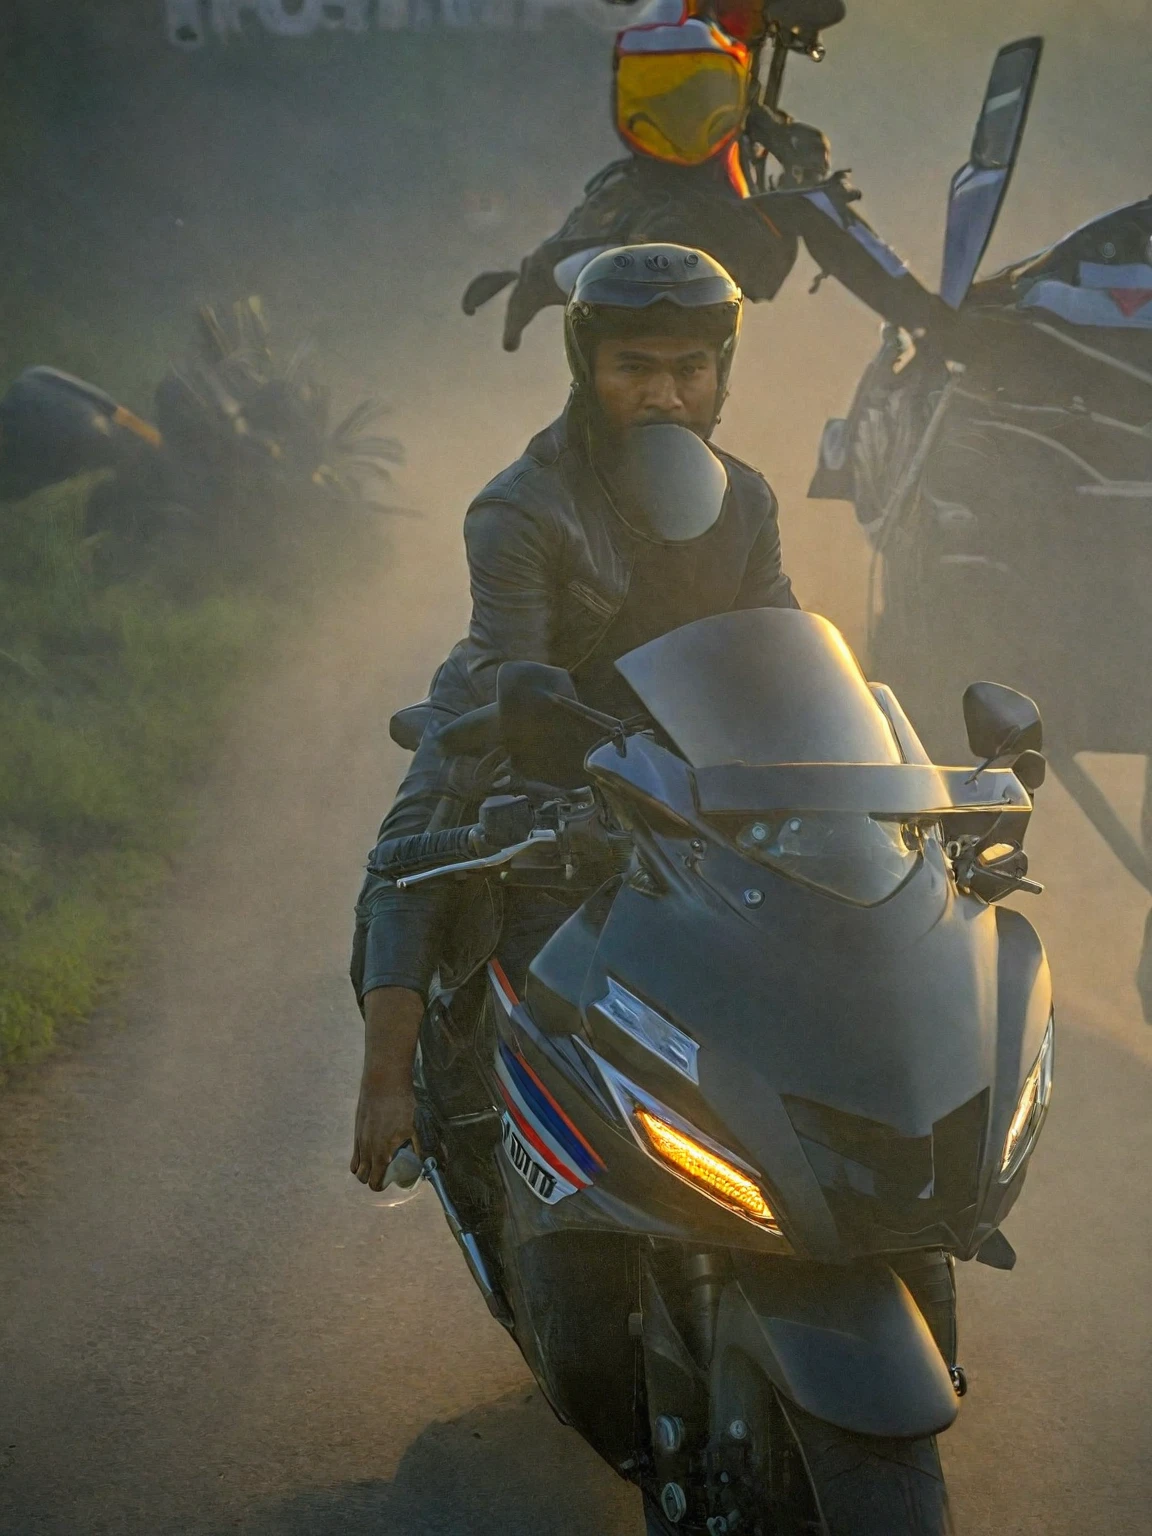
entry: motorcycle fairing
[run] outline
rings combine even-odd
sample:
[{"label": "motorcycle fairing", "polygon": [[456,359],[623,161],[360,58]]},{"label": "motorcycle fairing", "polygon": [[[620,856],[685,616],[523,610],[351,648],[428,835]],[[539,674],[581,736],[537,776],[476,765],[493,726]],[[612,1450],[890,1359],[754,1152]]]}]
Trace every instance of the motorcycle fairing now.
[{"label": "motorcycle fairing", "polygon": [[[609,747],[589,761],[634,838],[636,865],[595,893],[546,943],[530,966],[523,1004],[496,966],[490,1013],[496,1037],[486,1055],[494,1103],[518,1109],[573,1190],[550,1205],[513,1157],[496,1152],[521,1228],[535,1236],[593,1229],[841,1263],[871,1254],[937,1246],[970,1258],[1016,1198],[1023,1174],[1002,1185],[999,1169],[1006,1130],[1051,1013],[1050,985],[1040,943],[1024,919],[957,893],[937,840],[927,837],[914,872],[890,898],[866,909],[829,896],[757,863],[696,808],[690,764],[642,735],[631,739],[623,760]],[[598,1075],[597,1058],[638,1085],[709,1140],[760,1172],[784,1233],[779,1237],[714,1204],[648,1155]],[[615,981],[698,1045],[698,1084],[616,1025],[598,1006]],[[908,771],[874,696],[864,683],[847,691],[860,718],[881,721],[896,775]],[[817,621],[800,613],[759,615],[832,645],[842,686],[851,671]],[[733,719],[716,723],[739,748],[738,715],[755,692],[728,696]],[[810,709],[819,714],[820,665],[803,670]],[[764,629],[737,613],[725,621],[734,633]],[[772,741],[755,722],[750,736],[769,757]],[[635,771],[613,778],[599,766],[611,759]],[[717,635],[716,657],[729,665],[733,649]],[[659,702],[658,716],[677,703],[666,689]],[[774,726],[787,735],[787,707]],[[661,675],[649,654],[647,677]]]},{"label": "motorcycle fairing", "polygon": [[[771,1253],[789,1252],[788,1242],[739,1219],[692,1190],[646,1155],[623,1124],[606,1088],[596,1079],[595,1068],[579,1046],[581,1028],[576,995],[567,999],[568,1029],[554,1034],[542,1032],[528,1007],[519,1005],[512,1014],[495,1014],[496,1031],[548,1085],[552,1097],[594,1150],[603,1165],[592,1182],[571,1197],[552,1203],[544,1202],[525,1177],[502,1152],[497,1161],[524,1240],[565,1231],[598,1231],[726,1246],[741,1242]],[[542,953],[558,945],[563,928]]]},{"label": "motorcycle fairing", "polygon": [[562,1422],[573,1425],[607,1461],[624,1475],[637,1441],[636,1345],[628,1326],[638,1295],[636,1239],[602,1230],[538,1229],[538,1213],[548,1214],[501,1159],[499,1166],[505,1201],[501,1236],[502,1267],[514,1321],[514,1336],[548,1401]]},{"label": "motorcycle fairing", "polygon": [[541,1151],[537,1142],[509,1110],[501,1118],[501,1142],[509,1161],[531,1191],[546,1204],[551,1205],[576,1193],[581,1185],[568,1182],[547,1151]]},{"label": "motorcycle fairing", "polygon": [[976,285],[971,298],[982,303],[1018,303],[1037,282],[1048,280],[1069,284],[1076,283],[1083,265],[1103,266],[1120,274],[1124,268],[1148,263],[1152,246],[1152,198],[1145,198],[1111,210],[1086,222],[1036,254],[1001,269]]},{"label": "motorcycle fairing", "polygon": [[843,1267],[790,1261],[769,1261],[738,1253],[734,1258],[736,1276],[721,1295],[712,1363],[713,1393],[719,1397],[734,1352],[754,1360],[784,1396],[812,1415],[850,1432],[885,1438],[916,1438],[940,1433],[954,1421],[959,1406],[947,1367],[924,1318],[902,1281],[880,1260],[868,1259]]},{"label": "motorcycle fairing", "polygon": [[[507,1041],[497,1037],[495,1053],[495,1073],[505,1107],[501,1123],[501,1141],[508,1160],[534,1194],[548,1206],[589,1187],[605,1165],[521,1053]],[[487,965],[492,992],[503,1014],[510,1019],[520,1004],[498,960],[494,958]]]},{"label": "motorcycle fairing", "polygon": [[951,185],[944,266],[941,281],[941,296],[953,309],[959,309],[970,289],[972,281],[991,236],[991,231],[1007,190],[1007,172],[1002,169],[981,169],[968,165],[957,173]]},{"label": "motorcycle fairing", "polygon": [[[792,1248],[822,1261],[938,1243],[968,1257],[1012,1204],[1022,1179],[1002,1188],[992,1170],[1023,1079],[1037,1051],[1050,999],[1041,950],[1026,921],[990,908],[981,909],[975,967],[964,966],[965,932],[927,917],[927,930],[950,929],[952,942],[932,949],[888,998],[869,997],[875,982],[866,972],[848,1009],[831,994],[832,1022],[811,995],[796,1000],[787,961],[821,905],[837,905],[782,881],[784,896],[763,925],[749,923],[736,944],[723,942],[732,919],[713,891],[683,875],[694,895],[667,894],[657,899],[626,887],[614,897],[593,963],[581,985],[561,956],[580,927],[578,913],[542,950],[529,975],[528,1003],[497,1021],[606,1166],[594,1185],[552,1207],[525,1191],[536,1232],[596,1228],[779,1252]],[[786,1238],[778,1239],[713,1206],[645,1156],[625,1131],[577,1043],[584,1038],[603,1056],[716,1141],[770,1174]],[[799,1100],[887,1127],[885,1145],[908,1169],[903,1182],[868,1191],[854,1209],[840,1169],[819,1162],[794,1103]],[[700,1089],[612,1026],[595,1008],[613,974],[700,1041]],[[890,931],[899,955],[915,948],[921,900],[911,898]],[[844,932],[816,935],[816,945],[858,971],[867,946],[844,946]],[[939,1188],[910,1190],[914,1157],[936,1156]],[[942,1017],[914,1006],[917,984],[954,1001]],[[754,973],[760,967],[734,1015],[725,976]],[[844,1068],[859,1053],[858,1034],[875,1046],[857,1071]],[[749,1022],[768,1019],[774,1025],[749,1048]],[[995,1065],[1004,1076],[993,1105],[987,1099]],[[987,964],[987,986],[973,988],[971,975]],[[1005,920],[1014,932],[998,946],[998,929]],[[997,962],[997,949],[1011,949],[1011,964]],[[700,977],[699,953],[709,955],[708,972]],[[841,1159],[857,1152],[855,1143],[835,1151]],[[897,903],[877,909],[889,920]],[[544,1033],[532,1013],[548,1018]],[[779,945],[764,942],[775,927]]]},{"label": "motorcycle fairing", "polygon": [[832,624],[818,615],[790,609],[754,608],[705,617],[633,650],[616,662],[617,670],[695,770],[722,764],[901,763],[899,744],[850,649]]},{"label": "motorcycle fairing", "polygon": [[1152,329],[1152,265],[1140,263],[1119,267],[1081,262],[1075,282],[1070,283],[1054,278],[1040,279],[1019,300],[1018,307],[1024,311],[1036,309],[1045,311],[1074,326],[1110,329]]},{"label": "motorcycle fairing", "polygon": [[553,1176],[559,1187],[557,1192],[540,1193],[547,1203],[590,1186],[603,1163],[545,1087],[524,1058],[503,1041],[497,1044],[496,1071],[507,1108],[505,1120]]},{"label": "motorcycle fairing", "polygon": [[[929,837],[921,864],[896,895],[867,910],[837,901],[753,863],[693,804],[692,781],[705,775],[653,742],[634,737],[623,760],[610,748],[593,753],[588,766],[632,826],[640,869],[621,889],[582,952],[579,1018],[570,1023],[613,1066],[660,1095],[676,1113],[772,1177],[788,1237],[801,1251],[826,1257],[935,1243],[968,1254],[982,1201],[1003,1210],[1005,1198],[989,1172],[1047,1021],[1051,984],[1032,928],[955,892],[936,841]],[[767,612],[706,621],[703,647],[729,670],[742,643],[780,658],[806,659],[795,680],[811,719],[818,720],[829,689],[850,735],[891,752],[890,765],[832,767],[842,776],[914,775],[923,768],[902,763],[888,722],[865,683],[852,687],[853,667],[811,615]],[[713,739],[761,764],[789,748],[790,700],[779,676],[766,693],[756,681],[725,695],[718,676],[709,693],[708,665],[663,667],[658,649],[684,661],[673,636],[633,654],[621,667],[660,721],[682,736],[698,700],[707,700],[708,741],[681,741],[693,757],[708,761]],[[614,979],[699,1044],[699,1089],[616,1031],[596,1007]],[[838,1164],[809,1156],[792,1105],[823,1106],[849,1133],[847,1146],[832,1145]],[[832,1209],[843,1185],[874,1200],[868,1222]],[[1006,773],[988,797],[1026,813],[1022,788]],[[561,929],[530,969],[529,997],[540,969],[555,970],[565,939]],[[885,1150],[878,1166],[862,1173],[848,1167],[861,1143]],[[813,651],[769,645],[778,630],[807,634]],[[567,1010],[552,997],[547,1010],[559,1029]],[[907,1160],[905,1176],[892,1179],[888,1155]],[[927,1157],[926,1173],[913,1190],[914,1170]],[[835,665],[816,659],[822,643]],[[820,755],[838,756],[830,737]],[[889,734],[871,736],[874,720]]]},{"label": "motorcycle fairing", "polygon": [[[983,934],[969,930],[967,915],[950,911],[942,873],[924,869],[893,899],[876,909],[849,909],[791,882],[757,873],[767,900],[737,925],[732,919],[750,878],[747,863],[732,853],[727,877],[701,872],[695,891],[671,890],[657,900],[625,888],[616,900],[581,1001],[594,1047],[616,1068],[640,1080],[682,1117],[771,1178],[786,1236],[799,1251],[830,1260],[867,1249],[870,1237],[840,1229],[788,1111],[785,1095],[888,1126],[907,1141],[933,1136],[936,1124],[984,1091],[990,1081],[996,1010],[994,917],[988,910]],[[699,1089],[659,1063],[638,1063],[593,1009],[613,975],[699,1043]],[[915,1246],[911,1235],[877,1238],[879,1246]],[[927,1229],[942,1217],[938,1207],[925,1204],[921,1226]],[[720,866],[719,851],[711,848],[703,864]],[[883,1226],[884,1206],[874,1210],[876,1226]],[[964,1210],[976,1200],[974,1188],[964,1197]],[[813,966],[814,953],[836,959]],[[948,1006],[939,1007],[946,977]],[[727,886],[731,907],[716,887]],[[963,1246],[961,1233],[948,1246]]]},{"label": "motorcycle fairing", "polygon": [[1019,912],[996,907],[999,955],[998,1002],[1001,1019],[1020,1018],[1017,1029],[1002,1029],[998,1038],[995,1080],[997,1090],[990,1105],[986,1155],[978,1204],[978,1214],[970,1249],[975,1252],[1007,1216],[1022,1190],[1028,1163],[1028,1157],[1007,1184],[1000,1179],[1000,1165],[1008,1131],[1017,1106],[1020,1089],[1036,1060],[1053,1013],[1051,974],[1043,947],[1032,925]]}]

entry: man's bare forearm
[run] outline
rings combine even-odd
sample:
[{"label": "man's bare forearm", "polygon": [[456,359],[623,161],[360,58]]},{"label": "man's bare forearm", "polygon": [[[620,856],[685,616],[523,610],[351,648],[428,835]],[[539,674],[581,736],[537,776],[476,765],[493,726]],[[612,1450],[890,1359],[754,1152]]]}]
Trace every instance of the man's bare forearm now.
[{"label": "man's bare forearm", "polygon": [[419,993],[400,987],[381,987],[367,993],[364,998],[364,1077],[392,1087],[410,1086],[412,1065],[425,1004]]},{"label": "man's bare forearm", "polygon": [[412,1068],[425,1003],[419,993],[404,988],[382,987],[366,993],[363,1000],[365,1029],[364,1058],[355,1122],[354,1145],[350,1166],[353,1175],[374,1190],[380,1191],[389,1162],[401,1145],[414,1137],[414,1104]]}]

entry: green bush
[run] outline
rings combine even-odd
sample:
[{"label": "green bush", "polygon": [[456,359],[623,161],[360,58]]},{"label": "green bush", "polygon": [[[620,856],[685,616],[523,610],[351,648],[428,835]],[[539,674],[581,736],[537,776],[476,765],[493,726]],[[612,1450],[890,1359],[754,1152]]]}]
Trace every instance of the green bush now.
[{"label": "green bush", "polygon": [[0,510],[0,1068],[37,1057],[51,1047],[59,1024],[88,1016],[126,963],[133,917],[157,885],[188,827],[187,787],[205,765],[237,681],[266,643],[280,605],[257,590],[236,590],[180,603],[143,581],[103,588],[92,576],[92,544],[83,535],[84,484],[74,484]]}]

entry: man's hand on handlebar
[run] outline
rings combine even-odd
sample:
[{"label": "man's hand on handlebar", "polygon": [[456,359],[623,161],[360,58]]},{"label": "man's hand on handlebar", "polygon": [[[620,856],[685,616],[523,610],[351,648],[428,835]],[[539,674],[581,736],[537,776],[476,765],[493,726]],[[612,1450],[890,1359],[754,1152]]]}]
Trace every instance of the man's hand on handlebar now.
[{"label": "man's hand on handlebar", "polygon": [[364,1062],[356,1113],[351,1172],[371,1189],[380,1192],[389,1162],[405,1141],[414,1140],[415,1105],[412,1081],[413,1060],[425,1005],[418,993],[403,988],[389,987],[373,989],[364,996],[365,1039]]},{"label": "man's hand on handlebar", "polygon": [[777,189],[793,189],[820,185],[830,177],[831,151],[828,139],[820,130],[810,125],[796,121],[783,111],[759,105],[752,107],[747,120],[749,136],[780,163],[781,173]]}]

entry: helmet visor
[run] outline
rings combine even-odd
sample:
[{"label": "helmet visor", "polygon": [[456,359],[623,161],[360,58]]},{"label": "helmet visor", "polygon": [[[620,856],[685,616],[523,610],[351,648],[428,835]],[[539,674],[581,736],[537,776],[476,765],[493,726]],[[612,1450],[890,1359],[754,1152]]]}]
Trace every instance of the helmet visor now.
[{"label": "helmet visor", "polygon": [[686,309],[704,308],[739,303],[738,289],[726,275],[709,273],[687,282],[663,283],[638,283],[633,276],[608,274],[581,285],[579,300],[589,306],[628,309],[643,309],[662,302],[669,302]]}]

